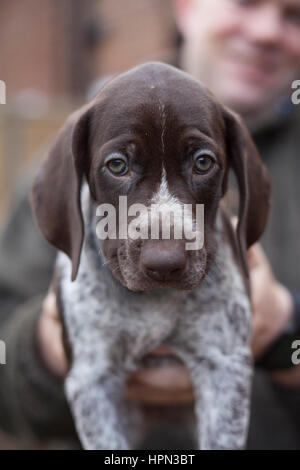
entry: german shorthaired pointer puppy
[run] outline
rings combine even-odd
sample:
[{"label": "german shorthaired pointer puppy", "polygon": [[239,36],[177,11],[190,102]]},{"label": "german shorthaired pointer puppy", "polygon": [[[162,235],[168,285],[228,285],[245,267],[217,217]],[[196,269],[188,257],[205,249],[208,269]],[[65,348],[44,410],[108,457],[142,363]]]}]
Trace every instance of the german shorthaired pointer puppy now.
[{"label": "german shorthaired pointer puppy", "polygon": [[[248,281],[247,248],[259,239],[264,230],[269,209],[270,186],[266,171],[244,126],[238,117],[219,103],[207,89],[196,80],[173,67],[160,63],[149,63],[135,68],[107,82],[93,100],[70,117],[62,129],[35,182],[32,193],[32,205],[37,222],[46,239],[60,251],[57,262],[63,320],[71,356],[70,369],[65,382],[65,392],[73,414],[78,434],[85,449],[128,449],[132,444],[129,435],[131,412],[124,395],[124,388],[129,376],[140,367],[146,354],[162,344],[169,346],[176,357],[186,365],[193,384],[199,449],[243,449],[247,433],[252,368],[249,338],[251,331],[251,312]],[[121,228],[119,204],[119,196],[126,196],[128,207],[141,203],[150,211],[152,204],[156,207],[155,217],[167,218],[174,209],[171,227],[183,217],[183,206],[193,207],[185,213],[195,235],[204,236],[204,241],[200,248],[192,250],[186,248],[187,237],[176,237],[173,232],[169,240],[162,237],[161,228],[156,238],[121,236],[98,239],[97,223],[104,220],[105,213],[97,214],[97,206],[110,203],[116,210],[117,229]],[[233,229],[224,201],[230,167],[235,174],[239,191],[238,229]],[[195,208],[198,203],[204,205],[204,226],[202,233],[195,221]],[[148,231],[148,216],[143,213],[139,219],[142,234]]]}]

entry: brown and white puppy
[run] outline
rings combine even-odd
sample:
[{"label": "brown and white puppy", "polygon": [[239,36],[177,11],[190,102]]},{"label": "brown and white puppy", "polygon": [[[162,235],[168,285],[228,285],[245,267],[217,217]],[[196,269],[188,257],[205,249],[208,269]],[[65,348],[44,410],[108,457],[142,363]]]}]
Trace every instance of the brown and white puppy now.
[{"label": "brown and white puppy", "polygon": [[[249,346],[251,327],[251,313],[247,275],[247,248],[261,236],[266,224],[269,207],[270,186],[266,171],[246,130],[239,118],[219,103],[203,85],[183,72],[162,63],[148,63],[110,80],[92,101],[70,117],[61,131],[35,182],[32,195],[33,210],[40,229],[48,241],[60,250],[57,262],[60,274],[60,286],[64,321],[72,356],[71,367],[65,383],[65,388],[82,444],[86,449],[127,449],[130,445],[128,431],[129,410],[124,395],[124,385],[130,374],[139,368],[145,355],[162,343],[167,344],[189,369],[194,388],[199,449],[235,449],[244,447],[247,431],[251,374],[251,356]],[[119,237],[100,241],[96,234],[97,208],[101,203],[115,206],[119,229],[119,196],[126,196],[128,207],[142,203],[150,212],[152,205],[156,204],[155,217],[165,219],[172,213],[171,229],[183,216],[184,204],[191,208],[186,214],[196,234],[195,213],[197,204],[204,204],[204,242],[199,249],[186,250],[186,237],[177,238],[173,232],[169,240],[163,239],[161,229],[156,238]],[[222,207],[230,167],[236,175],[240,196],[238,226],[235,234]],[[149,220],[146,212],[139,220],[141,232],[148,234]]]}]

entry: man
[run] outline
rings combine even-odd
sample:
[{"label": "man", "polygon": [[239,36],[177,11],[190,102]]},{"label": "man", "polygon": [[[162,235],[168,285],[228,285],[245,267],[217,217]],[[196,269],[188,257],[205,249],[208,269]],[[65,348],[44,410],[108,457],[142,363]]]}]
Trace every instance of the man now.
[{"label": "man", "polygon": [[[300,244],[298,240],[300,229],[296,211],[300,200],[300,192],[293,180],[297,175],[297,151],[300,146],[300,138],[295,130],[299,113],[285,105],[300,62],[300,0],[275,0],[253,1],[231,0],[176,0],[174,4],[175,17],[184,40],[181,61],[182,67],[209,85],[220,100],[242,114],[253,130],[254,137],[275,181],[275,202],[269,230],[265,238],[265,246],[279,280],[275,278],[261,247],[256,247],[249,253],[254,307],[253,349],[255,357],[274,369],[269,375],[262,373],[257,375],[254,386],[252,422],[250,429],[249,448],[298,448],[300,440],[300,418],[292,415],[300,404],[297,400],[300,383],[299,367],[292,367],[283,372],[266,354],[276,338],[293,322],[296,310],[296,296],[289,291],[299,289],[300,268]],[[6,340],[10,364],[2,369],[0,396],[0,421],[6,429],[17,435],[49,439],[70,436],[72,423],[62,390],[62,382],[68,366],[61,339],[62,328],[56,306],[55,294],[51,290],[44,301],[34,295],[45,290],[51,279],[51,265],[54,255],[51,249],[45,247],[30,223],[28,204],[24,203],[22,210],[13,218],[0,244],[1,261],[0,282],[4,306],[1,311],[0,338]],[[184,368],[141,371],[132,378],[128,388],[128,394],[151,404],[175,404],[188,402],[191,397],[190,379]],[[20,232],[18,222],[31,241],[27,251],[7,234]],[[287,209],[287,204],[294,204],[294,219]],[[44,256],[43,269],[34,261]],[[281,139],[285,142],[283,155],[275,154],[282,148]],[[34,256],[29,248],[33,246],[40,251]],[[155,354],[169,354],[162,347]],[[289,345],[283,355],[290,357]],[[34,297],[18,308],[19,304],[30,297]],[[21,235],[17,241],[22,244]]]}]

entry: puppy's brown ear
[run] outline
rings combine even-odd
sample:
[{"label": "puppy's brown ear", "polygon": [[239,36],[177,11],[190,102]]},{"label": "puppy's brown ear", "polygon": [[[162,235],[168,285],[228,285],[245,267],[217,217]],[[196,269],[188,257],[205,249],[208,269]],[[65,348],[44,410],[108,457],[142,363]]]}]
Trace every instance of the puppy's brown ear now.
[{"label": "puppy's brown ear", "polygon": [[84,229],[80,198],[81,184],[87,157],[86,144],[88,138],[87,133],[87,114],[86,107],[71,115],[61,130],[37,176],[31,191],[31,204],[36,221],[42,233],[48,242],[68,255],[72,261],[72,281],[76,278],[79,264],[84,234]]},{"label": "puppy's brown ear", "polygon": [[223,112],[226,128],[226,138],[227,156],[229,164],[233,169],[236,176],[240,195],[238,224],[237,229],[237,235],[240,252],[246,274],[248,272],[247,249],[258,240],[263,233],[267,222],[270,207],[271,185],[267,171],[260,157],[253,141],[246,127],[239,116],[225,108]]}]

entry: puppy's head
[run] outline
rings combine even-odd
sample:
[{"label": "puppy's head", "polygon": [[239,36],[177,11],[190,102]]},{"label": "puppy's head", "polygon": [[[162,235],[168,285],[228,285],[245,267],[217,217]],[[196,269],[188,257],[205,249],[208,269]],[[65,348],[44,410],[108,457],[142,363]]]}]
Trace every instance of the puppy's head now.
[{"label": "puppy's head", "polygon": [[[269,205],[269,182],[265,170],[248,133],[238,117],[218,103],[214,97],[199,82],[173,67],[158,62],[143,65],[123,74],[107,83],[93,101],[72,115],[61,131],[35,182],[32,192],[32,205],[39,227],[48,241],[71,258],[73,266],[72,278],[76,279],[84,235],[84,226],[80,198],[80,191],[83,179],[87,181],[94,207],[105,204],[114,207],[116,212],[116,235],[100,242],[102,253],[113,273],[122,284],[132,290],[144,290],[162,286],[186,289],[194,288],[204,277],[216,251],[215,227],[218,204],[226,191],[228,171],[230,167],[235,171],[240,193],[239,219],[237,233],[240,255],[246,268],[246,249],[261,236],[266,223]],[[187,232],[184,227],[189,226],[197,239],[197,207],[200,203],[204,208],[203,244],[195,245],[196,249],[187,249]],[[120,237],[121,220],[126,221],[127,227],[133,222],[133,213],[138,215],[140,238],[134,237],[129,230],[126,237]],[[163,224],[169,219],[169,236],[163,237]],[[175,225],[179,226],[182,219],[182,237],[176,235]],[[150,229],[158,222],[155,234]],[[119,196],[126,203],[121,208]],[[140,210],[135,204],[143,205],[144,211]]]}]

